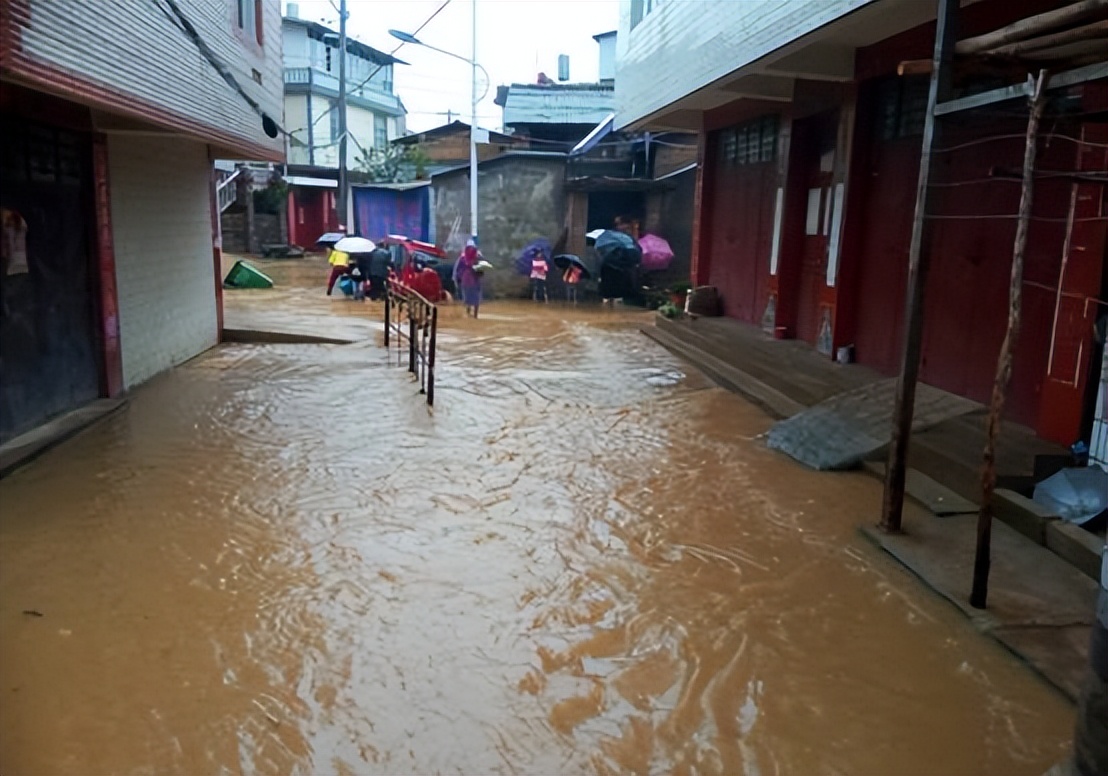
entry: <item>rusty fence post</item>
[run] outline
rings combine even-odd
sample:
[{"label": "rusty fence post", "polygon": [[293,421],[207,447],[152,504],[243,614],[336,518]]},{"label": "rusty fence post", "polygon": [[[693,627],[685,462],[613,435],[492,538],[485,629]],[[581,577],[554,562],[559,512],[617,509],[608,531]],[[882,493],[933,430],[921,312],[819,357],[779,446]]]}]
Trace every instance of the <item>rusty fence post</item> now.
[{"label": "rusty fence post", "polygon": [[388,355],[388,351],[390,344],[390,335],[391,321],[390,310],[392,302],[392,295],[391,288],[386,285],[386,295],[384,309],[384,345],[386,349],[386,356]]},{"label": "rusty fence post", "polygon": [[429,345],[428,356],[427,397],[427,402],[429,406],[433,406],[434,400],[435,364],[437,337],[437,306],[433,306],[431,310],[430,338]]},{"label": "rusty fence post", "polygon": [[417,330],[419,341],[418,349],[419,359],[419,369],[420,391],[421,395],[426,393],[426,362],[427,340],[429,316],[428,311],[428,305],[421,300],[420,307],[420,313]]},{"label": "rusty fence post", "polygon": [[416,357],[417,359],[417,345],[416,341],[417,333],[416,320],[414,306],[409,299],[408,319],[409,359],[409,372],[413,373],[417,373]]}]

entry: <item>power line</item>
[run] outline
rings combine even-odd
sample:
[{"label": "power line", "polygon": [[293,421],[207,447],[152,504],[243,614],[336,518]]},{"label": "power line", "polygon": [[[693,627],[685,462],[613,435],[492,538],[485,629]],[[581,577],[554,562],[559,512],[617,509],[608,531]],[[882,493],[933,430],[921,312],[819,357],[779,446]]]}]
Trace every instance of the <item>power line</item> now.
[{"label": "power line", "polygon": [[[164,0],[176,18],[176,26],[183,31],[204,58],[221,77],[263,120],[263,127],[268,135],[275,138],[279,134],[285,131],[269,115],[265,113],[257,101],[248,94],[235,77],[202,38],[195,27],[182,11],[175,0]],[[166,10],[159,5],[159,0],[152,0],[157,7],[166,15]]]},{"label": "power line", "polygon": [[[451,0],[446,0],[411,34],[414,36],[424,29],[436,16],[450,4]],[[367,85],[387,64],[379,64],[377,68],[366,78],[352,89],[357,90]],[[331,106],[314,120],[311,126],[313,128],[326,116],[335,110],[338,104]],[[388,55],[392,58],[407,43],[402,40]],[[345,57],[346,53],[345,51],[340,54]]]}]

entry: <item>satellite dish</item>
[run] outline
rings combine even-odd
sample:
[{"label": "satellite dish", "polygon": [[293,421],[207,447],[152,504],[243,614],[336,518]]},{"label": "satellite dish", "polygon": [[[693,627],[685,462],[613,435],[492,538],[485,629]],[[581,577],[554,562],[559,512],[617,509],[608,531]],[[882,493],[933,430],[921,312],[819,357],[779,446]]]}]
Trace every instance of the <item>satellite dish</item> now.
[{"label": "satellite dish", "polygon": [[272,118],[265,114],[262,114],[262,123],[263,129],[266,135],[271,138],[278,138],[279,130],[277,125]]}]

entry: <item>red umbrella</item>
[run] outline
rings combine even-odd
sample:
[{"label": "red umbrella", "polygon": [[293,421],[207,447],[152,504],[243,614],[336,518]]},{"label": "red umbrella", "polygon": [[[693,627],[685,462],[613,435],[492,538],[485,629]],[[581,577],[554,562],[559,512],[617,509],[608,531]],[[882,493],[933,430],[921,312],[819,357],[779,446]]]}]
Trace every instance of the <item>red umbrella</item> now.
[{"label": "red umbrella", "polygon": [[638,240],[642,253],[641,270],[646,271],[657,271],[667,269],[675,255],[669,244],[664,238],[651,234],[645,234]]}]

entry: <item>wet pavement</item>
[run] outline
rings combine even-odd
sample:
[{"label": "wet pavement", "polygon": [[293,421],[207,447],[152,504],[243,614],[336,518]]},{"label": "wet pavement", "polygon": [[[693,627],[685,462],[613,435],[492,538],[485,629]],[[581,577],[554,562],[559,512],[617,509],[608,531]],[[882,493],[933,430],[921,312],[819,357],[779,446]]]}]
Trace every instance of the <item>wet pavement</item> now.
[{"label": "wet pavement", "polygon": [[[1067,753],[1074,711],[1065,700],[855,532],[878,512],[880,484],[862,474],[816,474],[765,448],[759,438],[771,421],[755,407],[707,382],[635,330],[642,315],[493,303],[477,323],[446,313],[436,407],[429,412],[403,370],[390,365],[379,345],[227,345],[143,386],[126,409],[0,483],[0,773],[11,774],[685,773],[690,774],[1038,774]],[[324,300],[314,291],[296,302],[365,320],[374,306]]]}]

